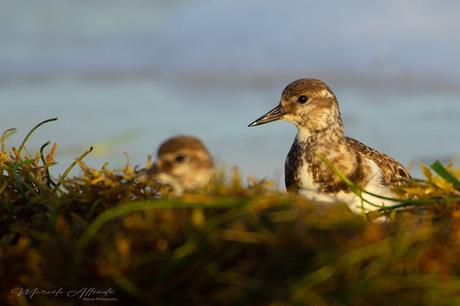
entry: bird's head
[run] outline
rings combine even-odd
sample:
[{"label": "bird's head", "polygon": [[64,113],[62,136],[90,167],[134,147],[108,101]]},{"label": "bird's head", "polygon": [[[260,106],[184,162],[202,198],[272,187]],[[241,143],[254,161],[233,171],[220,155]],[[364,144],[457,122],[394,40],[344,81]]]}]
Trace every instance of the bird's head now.
[{"label": "bird's head", "polygon": [[326,129],[337,124],[342,125],[337,101],[335,96],[331,89],[322,81],[315,79],[305,79],[297,80],[291,83],[283,90],[279,104],[274,108],[250,124],[249,127],[256,126],[278,120],[285,120],[291,122],[300,130],[306,130],[311,133],[318,132]]},{"label": "bird's head", "polygon": [[214,171],[214,165],[212,157],[202,142],[197,138],[190,136],[176,136],[165,141],[160,147],[157,154],[157,160],[155,166],[155,177],[161,183],[173,186],[181,191],[189,191],[203,187],[208,183],[212,176]]}]

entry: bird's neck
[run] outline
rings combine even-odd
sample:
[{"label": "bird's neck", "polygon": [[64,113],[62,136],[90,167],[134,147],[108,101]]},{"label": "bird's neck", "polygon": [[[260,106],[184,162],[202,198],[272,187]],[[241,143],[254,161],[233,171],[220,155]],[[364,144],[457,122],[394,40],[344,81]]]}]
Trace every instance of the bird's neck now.
[{"label": "bird's neck", "polygon": [[338,122],[337,124],[333,124],[324,129],[312,131],[312,130],[299,128],[295,141],[299,147],[301,147],[306,159],[311,160],[315,160],[318,162],[323,163],[322,159],[325,158],[334,163],[336,159],[340,159],[352,162],[356,159],[355,152],[350,147],[344,134],[342,125]]},{"label": "bird's neck", "polygon": [[296,141],[300,143],[314,145],[322,145],[330,143],[334,143],[338,145],[342,144],[346,144],[346,141],[343,130],[343,126],[340,121],[320,129],[311,128],[307,126],[303,127],[298,127],[298,132],[296,137]]}]

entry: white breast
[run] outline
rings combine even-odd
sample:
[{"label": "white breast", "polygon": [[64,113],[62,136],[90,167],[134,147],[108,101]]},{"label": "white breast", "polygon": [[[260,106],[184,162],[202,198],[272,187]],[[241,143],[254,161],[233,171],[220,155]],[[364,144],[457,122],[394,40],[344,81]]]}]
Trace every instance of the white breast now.
[{"label": "white breast", "polygon": [[[334,194],[319,192],[317,187],[315,185],[312,175],[307,169],[307,167],[303,167],[301,171],[301,177],[302,185],[299,193],[311,200],[333,204],[333,203],[342,202],[348,205],[351,210],[356,213],[365,213],[376,210],[382,207],[395,205],[397,202],[382,199],[378,197],[363,193],[362,198],[352,192],[341,192]],[[393,198],[394,196],[389,188],[381,185],[382,173],[376,162],[367,159],[366,161],[371,171],[370,179],[364,188],[365,191],[385,197]]]}]

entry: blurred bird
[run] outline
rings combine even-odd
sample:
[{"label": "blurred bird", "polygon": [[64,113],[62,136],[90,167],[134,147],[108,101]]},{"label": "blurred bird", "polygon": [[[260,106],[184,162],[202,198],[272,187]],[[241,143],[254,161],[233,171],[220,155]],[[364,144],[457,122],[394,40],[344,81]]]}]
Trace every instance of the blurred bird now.
[{"label": "blurred bird", "polygon": [[300,79],[291,83],[283,90],[279,105],[249,125],[249,127],[260,125],[281,119],[292,123],[297,127],[298,132],[287,156],[285,164],[285,184],[287,189],[301,194],[313,200],[325,202],[346,202],[352,211],[364,213],[398,203],[366,193],[363,194],[363,200],[352,191],[345,181],[337,175],[337,171],[344,175],[351,181],[370,193],[384,197],[391,198],[395,197],[393,190],[396,186],[401,186],[410,176],[407,170],[398,162],[392,158],[369,147],[354,139],[345,136],[342,120],[337,100],[331,89],[322,81],[315,79]]},{"label": "blurred bird", "polygon": [[208,184],[214,173],[214,164],[213,159],[206,147],[200,140],[192,136],[175,136],[164,141],[158,149],[156,162],[153,167],[142,172],[160,184],[170,186],[176,194],[180,194],[186,191],[191,191],[202,188]]}]

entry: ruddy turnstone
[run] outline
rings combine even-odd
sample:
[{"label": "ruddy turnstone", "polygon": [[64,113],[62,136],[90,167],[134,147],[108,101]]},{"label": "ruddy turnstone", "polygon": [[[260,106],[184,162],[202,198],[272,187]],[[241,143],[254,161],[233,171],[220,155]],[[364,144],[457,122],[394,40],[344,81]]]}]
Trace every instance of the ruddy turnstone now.
[{"label": "ruddy turnstone", "polygon": [[[392,158],[371,148],[356,140],[345,136],[340,112],[336,97],[330,88],[322,81],[315,79],[300,79],[291,83],[283,90],[279,105],[274,108],[258,119],[251,123],[249,127],[260,125],[281,119],[291,122],[297,127],[298,131],[285,162],[285,183],[288,190],[300,193],[313,200],[328,202],[346,202],[352,211],[365,213],[383,206],[390,206],[397,203],[368,194],[370,193],[389,198],[395,198],[393,188],[404,183],[405,179],[410,178],[408,171],[398,162]],[[339,171],[351,181],[362,187],[367,193],[363,193],[362,199],[350,189],[346,182],[337,175]]]},{"label": "ruddy turnstone", "polygon": [[157,153],[157,158],[156,162],[152,168],[143,172],[155,180],[162,185],[167,185],[173,188],[175,194],[180,194],[185,191],[192,191],[203,187],[207,185],[214,173],[214,164],[213,159],[206,147],[198,138],[191,136],[175,136],[164,141],[160,146]]}]

